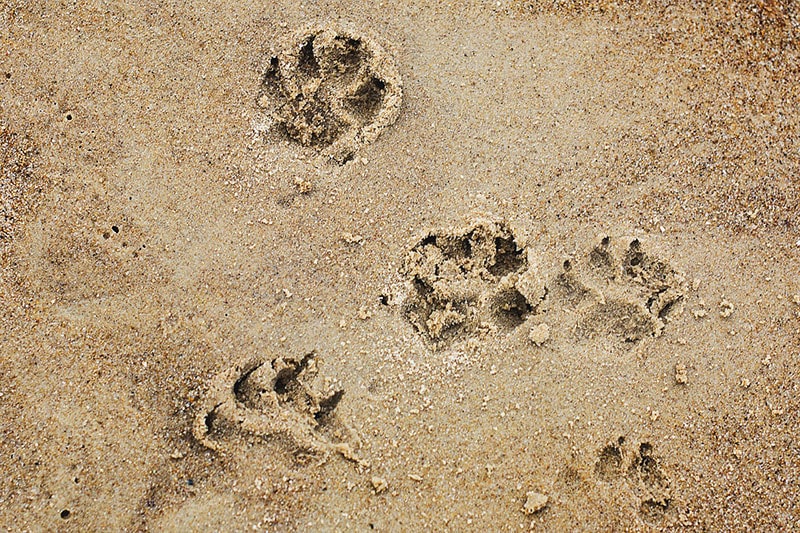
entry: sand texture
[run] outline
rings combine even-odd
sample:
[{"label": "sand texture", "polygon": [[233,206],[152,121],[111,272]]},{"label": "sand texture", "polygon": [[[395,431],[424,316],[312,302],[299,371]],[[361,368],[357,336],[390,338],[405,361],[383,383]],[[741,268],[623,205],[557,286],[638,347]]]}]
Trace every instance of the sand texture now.
[{"label": "sand texture", "polygon": [[563,0],[436,2],[30,2],[0,1],[0,530],[32,531],[800,531],[800,102],[800,6],[792,0],[623,1]]}]

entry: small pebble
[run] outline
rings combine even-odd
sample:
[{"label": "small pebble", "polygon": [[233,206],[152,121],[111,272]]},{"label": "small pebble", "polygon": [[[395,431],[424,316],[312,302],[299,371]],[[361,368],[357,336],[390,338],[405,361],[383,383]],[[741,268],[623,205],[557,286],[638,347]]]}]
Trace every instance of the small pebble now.
[{"label": "small pebble", "polygon": [[523,507],[523,512],[527,515],[532,515],[540,511],[545,508],[549,500],[548,496],[534,491],[526,493],[526,501]]},{"label": "small pebble", "polygon": [[374,476],[371,478],[371,482],[376,494],[380,494],[388,489],[388,482],[383,478]]}]

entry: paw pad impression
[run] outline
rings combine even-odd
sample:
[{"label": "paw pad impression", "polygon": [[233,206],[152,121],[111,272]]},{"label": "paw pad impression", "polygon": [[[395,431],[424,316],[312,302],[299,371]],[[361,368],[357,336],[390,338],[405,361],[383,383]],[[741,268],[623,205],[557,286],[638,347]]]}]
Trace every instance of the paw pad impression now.
[{"label": "paw pad impression", "polygon": [[606,235],[587,254],[585,264],[569,260],[565,261],[554,285],[568,304],[578,310],[579,319],[575,330],[581,337],[616,336],[627,342],[637,342],[647,337],[655,337],[660,335],[671,313],[684,296],[684,280],[670,265],[645,252],[639,239],[612,239]]},{"label": "paw pad impression", "polygon": [[215,450],[225,449],[240,438],[263,439],[278,438],[291,444],[297,453],[324,454],[336,451],[349,459],[359,462],[349,441],[355,441],[351,430],[337,419],[334,412],[344,393],[343,389],[333,387],[328,380],[320,376],[316,354],[312,352],[298,360],[281,357],[267,359],[254,357],[220,374],[214,379],[193,427],[194,436],[202,445]]},{"label": "paw pad impression", "polygon": [[595,475],[602,481],[613,484],[623,479],[630,491],[638,498],[640,515],[645,522],[656,523],[672,508],[673,493],[671,479],[655,454],[653,445],[647,442],[641,442],[637,448],[630,449],[626,446],[624,437],[620,437],[617,442],[608,444],[599,452],[595,467]]},{"label": "paw pad impression", "polygon": [[537,307],[545,295],[544,285],[526,248],[518,241],[509,227],[503,222],[481,220],[467,228],[429,233],[410,250],[399,271],[407,278],[408,292],[404,305],[404,315],[418,332],[434,346],[439,346],[479,328],[499,328],[510,329],[521,325]]},{"label": "paw pad impression", "polygon": [[372,142],[398,118],[402,97],[402,85],[400,76],[392,56],[373,39],[333,25],[310,28],[299,33],[291,44],[271,59],[262,82],[258,105],[269,113],[276,130],[286,138],[303,146],[313,147],[340,163],[348,161],[361,146]]}]

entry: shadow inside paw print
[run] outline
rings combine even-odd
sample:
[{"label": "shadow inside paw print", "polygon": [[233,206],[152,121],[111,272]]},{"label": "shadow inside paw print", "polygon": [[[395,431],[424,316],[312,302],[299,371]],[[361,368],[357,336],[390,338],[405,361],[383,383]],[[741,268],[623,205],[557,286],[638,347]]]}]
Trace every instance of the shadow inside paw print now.
[{"label": "shadow inside paw print", "polygon": [[400,77],[391,55],[374,40],[334,26],[312,28],[303,32],[286,50],[271,58],[262,83],[258,104],[270,114],[276,130],[291,141],[317,149],[340,163],[348,161],[359,147],[375,140],[385,128],[393,124],[398,116],[402,99],[402,86]]},{"label": "shadow inside paw print", "polygon": [[604,481],[610,482],[619,477],[623,469],[623,459],[622,447],[625,441],[624,437],[620,437],[618,442],[606,445],[600,452],[595,467],[595,473],[597,477]]},{"label": "shadow inside paw print", "polygon": [[554,284],[556,297],[577,311],[578,319],[574,330],[580,337],[613,336],[634,343],[646,338],[660,335],[670,314],[684,296],[683,278],[667,264],[647,254],[638,239],[614,241],[609,237],[603,237],[588,254],[583,264],[567,259]]},{"label": "shadow inside paw print", "polygon": [[520,244],[508,226],[504,223],[485,220],[463,229],[430,233],[411,249],[400,270],[407,280],[409,289],[404,308],[404,315],[419,333],[434,346],[438,347],[480,328],[496,329],[512,329],[523,323],[530,314],[535,312],[545,293],[544,285],[532,264],[526,248]]},{"label": "shadow inside paw print", "polygon": [[602,481],[611,484],[621,481],[635,495],[639,502],[639,512],[642,519],[653,524],[663,519],[666,513],[672,509],[672,494],[671,481],[654,452],[652,444],[643,441],[632,451],[625,446],[625,437],[620,437],[616,442],[604,446],[599,452],[595,467],[595,476]]},{"label": "shadow inside paw print", "polygon": [[328,454],[336,451],[349,459],[360,462],[352,449],[353,433],[335,415],[335,410],[344,393],[343,389],[331,387],[324,378],[320,378],[316,354],[312,352],[298,360],[280,357],[270,359],[252,358],[220,374],[214,379],[193,427],[194,436],[202,445],[215,450],[226,449],[242,438],[261,440],[274,438],[290,444],[292,450],[299,454]]}]

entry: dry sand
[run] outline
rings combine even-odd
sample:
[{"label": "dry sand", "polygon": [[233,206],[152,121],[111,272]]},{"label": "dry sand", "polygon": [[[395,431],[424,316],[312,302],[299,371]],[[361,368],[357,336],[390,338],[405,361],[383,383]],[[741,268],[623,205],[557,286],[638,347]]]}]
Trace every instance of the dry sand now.
[{"label": "dry sand", "polygon": [[689,530],[800,530],[800,464],[798,398],[800,290],[800,64],[797,43],[800,9],[795,1],[621,2],[583,1],[414,2],[43,3],[7,1],[0,4],[0,524],[2,530],[296,531]]}]

